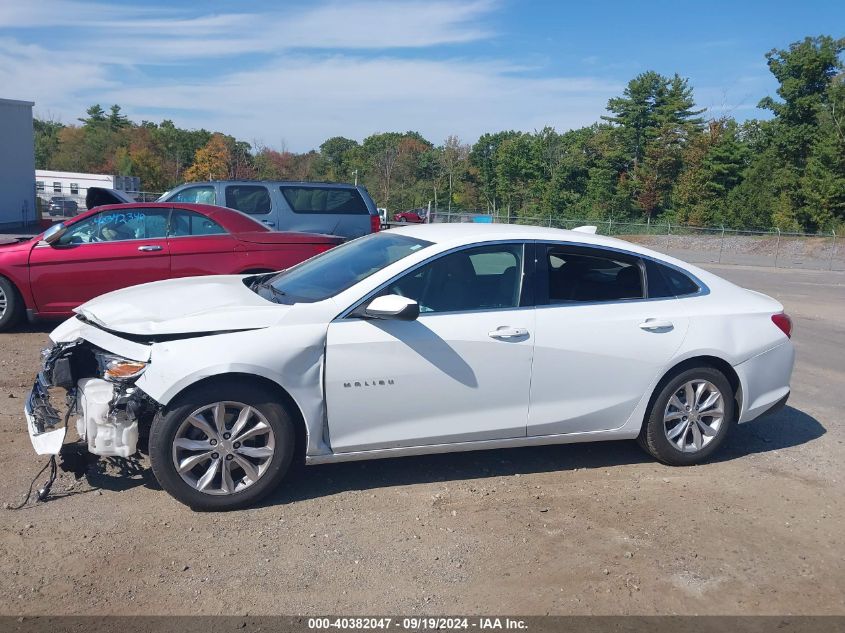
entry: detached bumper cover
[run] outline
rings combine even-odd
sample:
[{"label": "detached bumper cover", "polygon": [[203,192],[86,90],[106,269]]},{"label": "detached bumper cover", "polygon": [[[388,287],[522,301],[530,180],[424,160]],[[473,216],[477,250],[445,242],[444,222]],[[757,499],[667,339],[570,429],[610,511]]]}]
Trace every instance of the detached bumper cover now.
[{"label": "detached bumper cover", "polygon": [[66,429],[61,423],[61,419],[57,410],[51,405],[44,377],[39,374],[25,402],[24,411],[27,421],[28,430],[33,447],[38,455],[57,455],[64,441]]},{"label": "detached bumper cover", "polygon": [[793,368],[795,354],[793,345],[788,341],[780,345],[748,360],[734,367],[742,386],[742,409],[739,422],[750,421],[765,413],[771,413],[784,404],[790,392],[790,380]]}]

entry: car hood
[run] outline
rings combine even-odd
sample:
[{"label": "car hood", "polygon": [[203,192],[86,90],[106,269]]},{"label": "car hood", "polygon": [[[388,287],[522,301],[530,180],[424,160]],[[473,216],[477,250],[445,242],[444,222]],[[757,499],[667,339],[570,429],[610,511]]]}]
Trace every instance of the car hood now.
[{"label": "car hood", "polygon": [[108,293],[79,306],[75,311],[82,319],[108,331],[148,337],[235,331],[263,328],[276,325],[292,307],[273,303],[261,297],[246,286],[242,275],[227,275],[185,278],[148,283]]},{"label": "car hood", "polygon": [[33,238],[24,236],[16,237],[7,236],[0,238],[0,252],[8,252],[22,250],[28,250],[32,245]]}]

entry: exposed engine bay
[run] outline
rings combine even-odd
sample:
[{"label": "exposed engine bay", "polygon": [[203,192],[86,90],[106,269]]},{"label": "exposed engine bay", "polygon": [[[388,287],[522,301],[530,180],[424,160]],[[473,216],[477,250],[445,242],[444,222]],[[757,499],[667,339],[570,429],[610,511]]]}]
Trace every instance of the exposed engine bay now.
[{"label": "exposed engine bay", "polygon": [[[160,406],[133,384],[146,368],[147,363],[123,358],[105,351],[82,339],[65,343],[59,343],[42,351],[42,367],[25,406],[33,446],[39,454],[58,454],[65,437],[67,424],[72,417],[76,417],[75,427],[80,439],[87,443],[89,453],[101,456],[129,457],[138,451],[139,438],[147,435],[151,424]],[[64,416],[51,398],[51,391],[55,393],[60,389],[65,391]]]}]

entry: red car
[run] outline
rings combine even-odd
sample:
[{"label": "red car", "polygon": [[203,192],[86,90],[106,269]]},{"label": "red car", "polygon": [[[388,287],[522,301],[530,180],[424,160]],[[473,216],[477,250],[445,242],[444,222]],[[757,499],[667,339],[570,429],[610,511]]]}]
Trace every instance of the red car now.
[{"label": "red car", "polygon": [[412,210],[394,214],[394,220],[397,222],[426,223],[425,212],[424,210]]},{"label": "red car", "polygon": [[0,331],[10,327],[26,313],[29,318],[64,318],[72,315],[72,310],[89,299],[114,290],[142,283],[187,276],[268,272],[287,268],[341,243],[343,238],[329,235],[275,231],[246,215],[230,209],[202,204],[139,203],[103,206],[81,214],[31,239],[14,240],[0,246]]}]

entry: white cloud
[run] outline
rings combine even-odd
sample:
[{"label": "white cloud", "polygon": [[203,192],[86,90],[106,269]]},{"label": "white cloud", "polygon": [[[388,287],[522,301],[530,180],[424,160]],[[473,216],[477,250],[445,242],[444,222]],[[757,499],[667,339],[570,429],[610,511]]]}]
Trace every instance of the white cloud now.
[{"label": "white cloud", "polygon": [[38,0],[38,2],[19,2],[12,1],[0,3],[0,28],[40,28],[58,26],[70,28],[85,26],[98,22],[116,23],[120,21],[135,20],[172,11],[171,9],[134,7],[105,2],[92,2],[81,0]]},{"label": "white cloud", "polygon": [[[43,25],[62,24],[55,39],[40,36],[41,46],[26,45],[10,38],[0,39],[0,80],[5,96],[36,100],[36,111],[56,113],[72,122],[90,103],[119,104],[136,120],[172,118],[180,125],[213,129],[278,146],[283,139],[290,149],[307,150],[338,133],[360,139],[376,131],[416,129],[436,143],[453,133],[469,141],[486,131],[505,129],[533,130],[548,124],[563,130],[597,121],[609,97],[620,92],[623,86],[596,78],[540,76],[542,68],[525,68],[507,61],[428,54],[430,48],[492,37],[484,21],[497,8],[497,0],[430,1],[336,0],[296,11],[243,12],[196,14],[177,8],[138,8],[89,2],[48,0],[33,7],[22,3],[0,4],[0,36],[3,25],[15,27],[15,36],[52,32],[37,30]],[[249,70],[224,71],[249,53]],[[167,64],[179,64],[178,71],[169,72]]]},{"label": "white cloud", "polygon": [[84,109],[94,101],[93,96],[113,87],[115,83],[108,78],[107,70],[103,65],[74,56],[57,58],[49,51],[40,46],[25,44],[6,38],[0,38],[0,84],[4,97],[35,101],[37,112],[61,115],[65,121],[75,121],[75,118],[84,114]]},{"label": "white cloud", "polygon": [[489,36],[490,32],[479,25],[495,6],[493,0],[476,0],[457,2],[444,0],[395,2],[386,0],[333,1],[304,9],[194,15],[179,10],[126,7],[83,2],[58,2],[48,0],[45,5],[0,5],[0,27],[26,29],[63,26],[62,36],[76,33],[78,42],[83,42],[86,51],[115,63],[142,64],[171,63],[177,60],[224,57],[239,54],[275,52],[297,48],[312,49],[366,49],[415,48],[475,41]]},{"label": "white cloud", "polygon": [[228,74],[213,82],[174,83],[160,86],[152,92],[144,88],[120,88],[107,92],[109,102],[121,103],[138,118],[170,109],[179,123],[221,129],[245,139],[259,139],[272,146],[283,140],[294,150],[310,149],[332,135],[344,135],[360,139],[376,131],[415,129],[436,143],[453,133],[469,141],[486,131],[516,128],[530,131],[548,124],[563,130],[595,122],[609,97],[621,91],[619,84],[594,79],[576,78],[531,79],[515,75],[507,64],[458,60],[435,61],[399,59],[387,57],[373,59],[341,55],[322,57],[300,55],[280,57],[260,69]]}]

